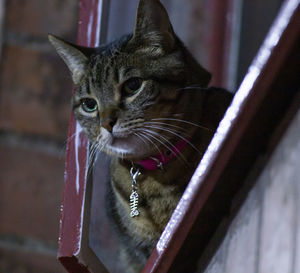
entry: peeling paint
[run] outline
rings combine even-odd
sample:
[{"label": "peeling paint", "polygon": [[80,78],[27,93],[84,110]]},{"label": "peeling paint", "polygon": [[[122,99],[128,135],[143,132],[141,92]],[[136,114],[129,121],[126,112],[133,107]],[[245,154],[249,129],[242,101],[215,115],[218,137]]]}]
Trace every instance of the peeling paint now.
[{"label": "peeling paint", "polygon": [[82,127],[78,124],[80,123],[76,122],[75,143],[75,151],[76,169],[76,191],[77,195],[79,194],[79,190],[80,184],[79,186],[80,172],[80,167],[79,160],[78,149],[80,145],[81,147],[80,138],[80,134],[82,131]]}]

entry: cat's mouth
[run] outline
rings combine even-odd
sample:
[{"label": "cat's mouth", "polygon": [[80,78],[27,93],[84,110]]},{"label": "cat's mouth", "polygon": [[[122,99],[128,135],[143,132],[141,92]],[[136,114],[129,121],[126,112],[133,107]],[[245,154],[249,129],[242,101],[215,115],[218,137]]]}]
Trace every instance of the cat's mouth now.
[{"label": "cat's mouth", "polygon": [[152,155],[153,153],[153,147],[152,147],[141,140],[137,135],[133,134],[124,135],[114,134],[110,134],[109,139],[106,143],[104,150],[107,154],[118,157],[133,160],[138,160],[143,159]]}]

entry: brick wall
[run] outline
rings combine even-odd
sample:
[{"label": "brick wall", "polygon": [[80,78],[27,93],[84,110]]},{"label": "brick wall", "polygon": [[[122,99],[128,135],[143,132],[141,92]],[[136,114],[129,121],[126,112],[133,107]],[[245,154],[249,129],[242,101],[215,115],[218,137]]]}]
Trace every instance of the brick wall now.
[{"label": "brick wall", "polygon": [[47,34],[52,33],[74,42],[76,36],[77,24],[78,1],[70,0],[0,0],[0,25],[3,21],[0,33],[1,48],[0,71],[0,273],[54,273],[65,272],[56,259],[57,239],[58,235],[60,202],[62,197],[64,165],[64,152],[68,126],[69,110],[69,103],[72,85],[69,74],[63,63],[57,56],[47,41]]}]

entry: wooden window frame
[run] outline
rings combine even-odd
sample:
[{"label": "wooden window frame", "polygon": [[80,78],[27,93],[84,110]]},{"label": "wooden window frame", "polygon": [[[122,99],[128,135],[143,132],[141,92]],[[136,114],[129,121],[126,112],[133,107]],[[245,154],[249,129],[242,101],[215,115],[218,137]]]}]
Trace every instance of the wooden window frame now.
[{"label": "wooden window frame", "polygon": [[[176,272],[176,265],[182,262],[189,255],[201,256],[215,231],[231,207],[231,200],[241,188],[247,174],[261,153],[269,147],[272,136],[297,97],[299,102],[299,81],[296,69],[299,65],[300,7],[299,0],[286,0],[283,5],[266,38],[235,96],[204,156],[194,174],[149,260],[144,269],[143,273],[157,273]],[[98,273],[107,271],[90,247],[88,242],[91,194],[92,190],[92,181],[86,179],[88,148],[88,141],[71,113],[66,163],[64,195],[62,205],[58,258],[68,271],[74,273]],[[106,2],[99,0],[84,1],[80,0],[80,15],[78,29],[78,44],[95,47],[99,38],[105,29],[104,22],[99,15],[104,10]]]}]

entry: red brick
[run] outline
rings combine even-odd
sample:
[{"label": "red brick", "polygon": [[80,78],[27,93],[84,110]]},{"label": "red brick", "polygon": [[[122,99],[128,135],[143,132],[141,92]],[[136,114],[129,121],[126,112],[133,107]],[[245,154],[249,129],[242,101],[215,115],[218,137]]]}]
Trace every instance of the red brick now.
[{"label": "red brick", "polygon": [[1,168],[0,177],[0,183],[1,187],[0,196],[0,233],[29,237],[56,243],[58,236],[59,225],[60,205],[62,197],[64,169],[64,160],[56,157],[25,149],[0,146],[0,164]]},{"label": "red brick", "polygon": [[34,253],[13,251],[5,250],[0,249],[0,272],[3,273],[67,273],[64,269],[56,259],[55,257],[51,257]]},{"label": "red brick", "polygon": [[52,33],[63,36],[66,38],[74,38],[75,30],[77,28],[78,12],[78,5],[79,1],[69,0],[8,0],[6,6],[6,26],[8,29],[18,33],[25,33],[33,35],[40,35],[44,36],[48,33]]},{"label": "red brick", "polygon": [[51,136],[65,139],[67,132],[70,107],[70,101],[72,85],[69,72],[63,63],[55,53],[45,53],[21,48],[17,46],[6,46],[4,48],[1,69],[0,96],[0,128],[21,132]]}]

